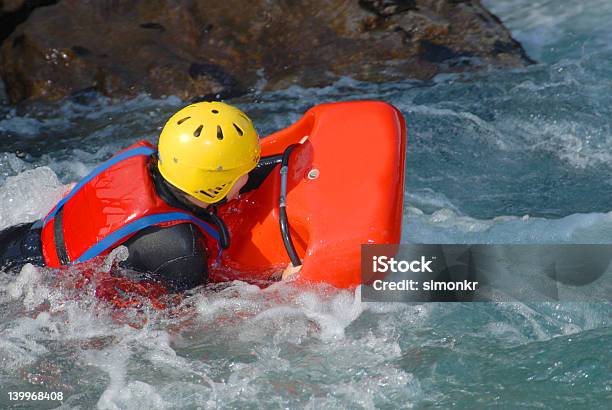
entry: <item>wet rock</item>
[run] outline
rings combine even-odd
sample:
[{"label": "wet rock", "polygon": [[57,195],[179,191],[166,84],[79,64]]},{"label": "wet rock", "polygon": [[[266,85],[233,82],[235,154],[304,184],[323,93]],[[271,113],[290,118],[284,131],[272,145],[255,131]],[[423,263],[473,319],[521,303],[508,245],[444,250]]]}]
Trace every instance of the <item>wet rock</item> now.
[{"label": "wet rock", "polygon": [[0,78],[0,104],[6,104],[8,101],[8,97],[6,94],[5,85],[4,87],[4,83]]},{"label": "wet rock", "polygon": [[529,62],[522,49],[497,18],[484,9],[478,0],[314,0],[271,2],[264,0],[193,1],[189,0],[116,0],[112,1],[64,0],[49,6],[44,1],[34,2],[11,0],[22,10],[25,3],[44,3],[48,7],[32,8],[24,22],[15,26],[2,44],[0,52],[0,76],[5,80],[8,96],[12,102],[34,99],[54,99],[91,89],[112,96],[130,96],[144,92],[157,96],[172,94],[187,99],[215,96],[227,97],[241,94],[256,86],[268,89],[279,89],[295,84],[314,86],[329,84],[341,76],[375,82],[406,78],[427,79],[438,73],[479,69],[483,66],[518,66]]},{"label": "wet rock", "polygon": [[56,4],[58,0],[0,0],[0,42],[1,42],[12,33],[17,26],[27,20],[32,11],[37,8],[54,4]]}]

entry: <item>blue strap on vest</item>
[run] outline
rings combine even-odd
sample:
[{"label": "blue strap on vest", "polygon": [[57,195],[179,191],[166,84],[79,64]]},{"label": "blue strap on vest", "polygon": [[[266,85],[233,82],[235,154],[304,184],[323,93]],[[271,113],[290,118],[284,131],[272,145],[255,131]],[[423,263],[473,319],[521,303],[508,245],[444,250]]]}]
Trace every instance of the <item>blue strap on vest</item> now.
[{"label": "blue strap on vest", "polygon": [[154,153],[154,149],[147,147],[135,147],[113,157],[96,167],[73,188],[68,195],[61,199],[49,215],[43,220],[43,226],[45,226],[73,196],[89,182],[94,178],[104,171],[122,161],[139,155],[143,155],[148,156]]},{"label": "blue strap on vest", "polygon": [[170,222],[180,220],[188,220],[195,223],[203,229],[218,242],[220,241],[218,232],[213,228],[199,219],[188,213],[180,212],[171,212],[159,214],[149,215],[135,220],[111,233],[91,247],[78,258],[75,262],[83,262],[99,255],[124,238],[147,227],[166,222]]},{"label": "blue strap on vest", "polygon": [[[211,236],[220,244],[220,238],[219,233],[212,227],[203,221],[188,213],[177,211],[165,213],[150,215],[137,219],[120,228],[103,238],[91,247],[78,258],[75,262],[82,262],[98,256],[123,239],[145,228],[162,223],[185,220],[195,223]],[[96,167],[71,190],[70,193],[63,198],[43,221],[43,226],[50,222],[69,200],[82,188],[89,182],[104,171],[122,161],[140,155],[149,156],[156,152],[153,148],[143,146],[129,149],[119,154]],[[221,252],[221,247],[219,244],[219,255]]]}]

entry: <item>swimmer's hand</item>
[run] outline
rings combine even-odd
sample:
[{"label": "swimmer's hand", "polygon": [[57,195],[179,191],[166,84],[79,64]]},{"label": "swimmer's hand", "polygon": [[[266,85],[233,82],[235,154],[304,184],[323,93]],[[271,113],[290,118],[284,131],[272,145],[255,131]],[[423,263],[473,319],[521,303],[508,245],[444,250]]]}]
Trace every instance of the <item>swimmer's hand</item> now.
[{"label": "swimmer's hand", "polygon": [[291,263],[289,263],[285,269],[282,274],[282,280],[289,280],[301,270],[302,265],[296,266],[295,266]]}]

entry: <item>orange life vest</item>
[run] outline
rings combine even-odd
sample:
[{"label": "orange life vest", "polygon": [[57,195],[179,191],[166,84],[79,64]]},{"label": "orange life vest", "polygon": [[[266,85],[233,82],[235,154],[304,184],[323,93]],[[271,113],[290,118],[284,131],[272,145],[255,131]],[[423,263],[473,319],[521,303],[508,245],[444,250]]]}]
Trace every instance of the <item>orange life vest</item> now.
[{"label": "orange life vest", "polygon": [[82,262],[106,253],[143,229],[152,226],[168,226],[188,222],[197,226],[209,241],[209,246],[218,246],[212,240],[219,241],[219,233],[210,225],[187,211],[170,206],[159,197],[147,165],[151,155],[156,152],[156,147],[145,141],[140,141],[117,154],[96,168],[73,188],[50,212],[43,220],[43,227],[41,236],[44,258],[47,266],[55,268],[68,264]]}]

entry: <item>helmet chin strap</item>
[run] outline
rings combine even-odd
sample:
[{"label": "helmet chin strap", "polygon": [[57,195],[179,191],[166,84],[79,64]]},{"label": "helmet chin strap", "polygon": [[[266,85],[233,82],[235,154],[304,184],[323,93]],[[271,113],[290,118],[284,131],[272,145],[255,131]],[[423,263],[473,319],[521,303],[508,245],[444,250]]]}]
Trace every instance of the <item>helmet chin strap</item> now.
[{"label": "helmet chin strap", "polygon": [[230,236],[228,228],[221,218],[217,214],[217,208],[218,206],[227,202],[227,197],[225,197],[220,201],[214,204],[210,204],[205,208],[199,207],[184,197],[187,194],[174,187],[167,181],[166,181],[156,169],[156,163],[155,158],[150,164],[153,178],[162,190],[159,194],[169,196],[192,212],[196,208],[198,208],[208,216],[208,220],[214,224],[219,235],[219,242],[222,249],[227,249],[230,244]]},{"label": "helmet chin strap", "polygon": [[226,195],[224,198],[217,202],[213,204],[210,204],[209,207],[213,207],[217,208],[219,206],[227,203],[228,201],[228,199]]},{"label": "helmet chin strap", "polygon": [[211,220],[217,229],[219,233],[220,240],[219,241],[222,249],[228,249],[230,245],[230,234],[227,226],[222,219],[218,216],[217,211],[218,210],[217,206],[222,203],[227,201],[227,197],[217,203],[213,204],[206,208]]},{"label": "helmet chin strap", "polygon": [[200,207],[194,203],[190,203],[186,198],[177,198],[183,203],[191,207],[196,207],[200,209],[207,214],[209,221],[214,224],[219,234],[220,239],[219,242],[222,249],[228,249],[230,245],[230,234],[226,224],[223,221],[217,214],[218,206],[225,204],[228,201],[227,196],[221,200],[213,204],[208,204],[207,208]]}]

